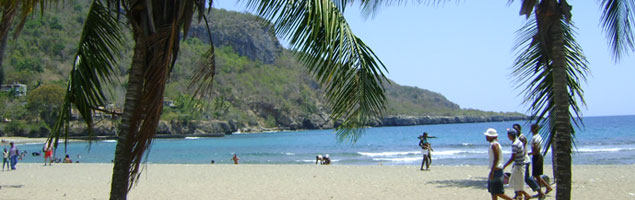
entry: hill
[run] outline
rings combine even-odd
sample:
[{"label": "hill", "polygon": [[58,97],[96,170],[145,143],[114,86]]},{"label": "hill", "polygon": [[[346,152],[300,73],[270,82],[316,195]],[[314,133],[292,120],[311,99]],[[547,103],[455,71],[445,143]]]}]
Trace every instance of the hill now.
[{"label": "hill", "polygon": [[[217,132],[254,131],[288,129],[305,129],[332,128],[335,124],[329,118],[329,111],[325,104],[319,84],[311,77],[290,51],[283,48],[274,35],[268,22],[254,15],[224,10],[214,9],[209,17],[212,39],[216,48],[215,52],[217,69],[213,98],[191,102],[187,86],[191,77],[194,66],[198,65],[201,57],[208,49],[209,37],[204,24],[194,24],[187,38],[182,42],[179,58],[166,87],[166,102],[159,133],[189,134]],[[35,16],[28,20],[19,39],[8,42],[4,66],[6,83],[23,83],[31,91],[43,85],[56,85],[64,89],[88,6],[87,1],[69,1],[62,7],[50,9],[41,16]],[[387,116],[373,125],[410,125],[432,123],[451,123],[517,119],[525,117],[517,113],[487,112],[462,108],[438,93],[414,87],[401,86],[392,81],[385,86],[388,102]],[[12,130],[2,129],[9,134],[14,134],[16,127],[22,127],[23,132],[46,129],[51,126],[41,121],[42,117],[34,106],[25,106],[27,97],[17,97],[2,93],[0,99],[5,106],[0,107],[0,115],[13,121]],[[108,89],[114,109],[122,107],[132,46],[131,38],[127,38],[126,50],[121,53],[123,58],[120,62],[118,81]]]}]

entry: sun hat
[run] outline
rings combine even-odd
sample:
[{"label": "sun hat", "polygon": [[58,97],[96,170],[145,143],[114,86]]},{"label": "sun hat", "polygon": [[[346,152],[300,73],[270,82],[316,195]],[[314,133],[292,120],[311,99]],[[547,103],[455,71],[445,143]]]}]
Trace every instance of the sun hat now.
[{"label": "sun hat", "polygon": [[488,128],[486,132],[484,132],[484,135],[491,137],[497,137],[498,135],[496,130],[492,128]]}]

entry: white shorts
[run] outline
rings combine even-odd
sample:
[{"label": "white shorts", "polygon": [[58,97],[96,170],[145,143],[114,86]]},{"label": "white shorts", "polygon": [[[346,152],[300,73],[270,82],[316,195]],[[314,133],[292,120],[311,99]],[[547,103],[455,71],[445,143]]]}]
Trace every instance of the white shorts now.
[{"label": "white shorts", "polygon": [[524,171],[525,165],[517,165],[513,164],[511,176],[509,179],[509,186],[515,191],[519,191],[524,190]]},{"label": "white shorts", "polygon": [[429,149],[423,149],[421,151],[423,156],[424,155],[428,155],[429,157],[430,153]]}]

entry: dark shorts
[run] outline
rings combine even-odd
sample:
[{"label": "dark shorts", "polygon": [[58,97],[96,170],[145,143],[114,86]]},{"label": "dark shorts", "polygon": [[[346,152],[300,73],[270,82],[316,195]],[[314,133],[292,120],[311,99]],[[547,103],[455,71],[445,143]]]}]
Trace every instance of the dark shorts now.
[{"label": "dark shorts", "polygon": [[543,156],[539,154],[540,155],[533,155],[532,160],[532,176],[535,176],[533,177],[539,176],[543,174]]},{"label": "dark shorts", "polygon": [[492,180],[488,180],[488,192],[489,192],[494,195],[500,194],[504,194],[503,179],[503,170],[501,169],[497,170],[494,170],[494,179]]}]

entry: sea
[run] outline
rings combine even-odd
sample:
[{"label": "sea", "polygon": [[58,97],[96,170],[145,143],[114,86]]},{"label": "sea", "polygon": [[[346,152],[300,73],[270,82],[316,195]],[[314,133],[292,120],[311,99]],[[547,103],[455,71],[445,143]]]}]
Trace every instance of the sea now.
[{"label": "sea", "polygon": [[[217,138],[188,137],[183,139],[154,139],[147,158],[147,163],[180,164],[209,164],[213,159],[215,163],[232,163],[231,158],[234,153],[240,158],[240,163],[257,164],[298,164],[315,165],[315,156],[329,154],[333,165],[411,165],[418,166],[421,162],[422,156],[417,137],[424,132],[436,137],[429,140],[434,150],[432,154],[432,165],[486,165],[488,161],[488,144],[483,134],[488,128],[495,128],[501,136],[505,136],[506,130],[516,123],[523,125],[523,132],[530,140],[529,125],[527,121],[507,121],[499,122],[448,124],[366,128],[363,136],[355,143],[348,141],[338,142],[334,130],[288,131],[260,133],[239,133]],[[576,128],[574,152],[571,159],[575,165],[620,165],[635,164],[635,115],[631,116],[608,116],[583,118],[584,127]],[[63,157],[67,153],[72,160],[84,163],[110,163],[114,158],[116,140],[90,142],[69,142],[65,148],[62,143],[55,152],[56,157]],[[31,152],[41,152],[43,144],[21,144],[18,149],[28,151],[22,162],[43,162],[42,156],[33,156]],[[505,158],[510,156],[511,142],[505,137],[499,137]],[[545,157],[545,164],[551,164],[551,152]]]}]

